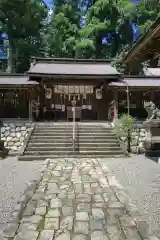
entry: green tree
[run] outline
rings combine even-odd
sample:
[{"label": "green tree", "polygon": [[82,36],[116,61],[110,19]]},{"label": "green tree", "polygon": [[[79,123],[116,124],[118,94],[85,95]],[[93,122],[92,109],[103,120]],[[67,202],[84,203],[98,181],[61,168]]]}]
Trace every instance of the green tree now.
[{"label": "green tree", "polygon": [[[136,10],[134,14],[133,15],[133,20],[136,24],[139,29],[140,35],[146,34],[144,33],[147,32],[151,25],[156,20],[160,13],[160,6],[159,1],[155,0],[141,0],[136,6]],[[128,74],[128,69],[123,66],[123,62],[122,62],[124,55],[126,55],[128,51],[132,46],[134,43],[132,40],[129,45],[125,44],[124,47],[123,47],[119,53],[118,51],[114,62],[116,67],[117,65],[120,71]],[[144,66],[147,63],[142,64],[136,64],[132,70],[132,74],[137,74],[142,75],[144,74],[143,70]],[[157,65],[157,61],[156,64],[154,59],[154,61],[152,60],[153,67]],[[151,61],[147,62],[148,67],[151,63]]]},{"label": "green tree", "polygon": [[75,0],[69,1],[67,4],[67,1],[60,0],[60,1],[56,0],[55,3],[53,16],[48,32],[48,37],[47,39],[49,52],[49,56],[58,57],[74,57],[75,55],[75,45],[79,35],[81,13],[79,0]]},{"label": "green tree", "polygon": [[[84,56],[85,54],[84,48],[86,51],[86,56],[87,58],[89,49],[91,50],[91,56],[97,58],[111,58],[115,56],[117,52],[121,49],[123,45],[129,44],[133,40],[133,35],[131,23],[135,12],[135,6],[128,0],[96,0],[88,9],[86,16],[85,23],[85,27],[80,31],[81,41],[81,47]],[[80,52],[79,42],[76,46],[76,52]]]},{"label": "green tree", "polygon": [[10,72],[16,71],[17,65],[23,71],[28,68],[29,59],[32,54],[37,52],[40,44],[41,30],[43,27],[44,21],[47,16],[47,10],[41,0],[4,0],[0,0],[0,25],[2,26],[2,30],[8,35],[9,55],[8,60],[8,67],[7,71]]},{"label": "green tree", "polygon": [[136,5],[136,13],[135,20],[136,22],[138,27],[140,28],[141,34],[144,34],[159,15],[160,13],[160,2],[156,0],[141,0],[139,4]]}]

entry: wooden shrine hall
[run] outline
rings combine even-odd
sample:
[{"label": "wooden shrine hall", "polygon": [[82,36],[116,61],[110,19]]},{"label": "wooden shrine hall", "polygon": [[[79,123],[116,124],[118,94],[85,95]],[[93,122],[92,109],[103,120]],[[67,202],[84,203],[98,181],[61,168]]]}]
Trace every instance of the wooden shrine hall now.
[{"label": "wooden shrine hall", "polygon": [[160,68],[158,69],[157,69],[160,63],[160,36],[160,17],[158,17],[148,30],[133,46],[128,52],[123,59],[123,64],[125,64],[127,73],[133,74],[137,74],[137,72],[144,63],[147,62],[147,67],[150,68],[154,68],[154,73],[150,75],[155,75],[160,76]]},{"label": "wooden shrine hall", "polygon": [[160,106],[159,98],[160,86],[160,77],[156,76],[146,76],[142,77],[128,76],[123,76],[113,67],[109,61],[103,60],[54,59],[52,58],[33,58],[30,68],[24,75],[15,74],[11,75],[4,74],[0,75],[0,119],[16,119],[26,119],[38,121],[68,121],[72,120],[72,105],[74,101],[76,104],[76,117],[77,121],[107,121],[112,119],[111,112],[112,109],[116,117],[127,112],[127,94],[126,90],[129,89],[130,107],[130,114],[134,117],[142,119],[146,118],[147,114],[143,106],[145,101],[150,101],[151,99]]}]

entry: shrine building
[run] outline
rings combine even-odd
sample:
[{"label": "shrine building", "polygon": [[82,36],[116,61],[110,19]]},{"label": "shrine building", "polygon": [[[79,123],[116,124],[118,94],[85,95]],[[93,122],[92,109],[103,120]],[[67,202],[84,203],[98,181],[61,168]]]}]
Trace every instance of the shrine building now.
[{"label": "shrine building", "polygon": [[[74,101],[76,106],[76,117],[77,121],[106,121],[111,120],[111,112],[112,108],[116,118],[122,114],[127,113],[129,108],[129,112],[134,118],[143,119],[147,118],[147,113],[144,108],[144,101],[153,101],[160,108],[160,70],[159,66],[160,50],[159,42],[160,38],[160,18],[158,18],[145,35],[138,40],[124,57],[123,62],[127,67],[127,71],[128,75],[122,75],[112,66],[110,61],[94,59],[69,59],[47,58],[32,58],[30,69],[24,74],[0,74],[0,119],[26,119],[40,121],[68,121],[73,119],[72,106]],[[148,60],[148,67],[143,67],[143,72],[140,76],[135,75],[139,67]]]}]

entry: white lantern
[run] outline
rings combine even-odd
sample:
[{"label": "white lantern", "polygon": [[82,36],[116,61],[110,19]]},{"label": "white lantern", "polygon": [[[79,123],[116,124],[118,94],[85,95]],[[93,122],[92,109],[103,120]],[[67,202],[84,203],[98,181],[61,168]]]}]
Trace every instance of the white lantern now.
[{"label": "white lantern", "polygon": [[52,95],[52,89],[50,88],[45,88],[45,98],[47,99],[51,99]]},{"label": "white lantern", "polygon": [[100,89],[96,89],[96,99],[102,99],[102,90]]}]

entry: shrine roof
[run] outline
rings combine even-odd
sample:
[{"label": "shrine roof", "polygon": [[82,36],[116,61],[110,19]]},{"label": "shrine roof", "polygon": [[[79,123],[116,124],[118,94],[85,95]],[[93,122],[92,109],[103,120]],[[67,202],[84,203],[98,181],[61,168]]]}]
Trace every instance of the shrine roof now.
[{"label": "shrine roof", "polygon": [[156,58],[160,55],[159,40],[160,42],[160,17],[158,17],[148,30],[132,47],[128,52],[124,58],[123,58],[122,62],[129,65],[133,63],[133,62],[137,62],[139,63]]},{"label": "shrine roof", "polygon": [[29,79],[30,78],[26,75],[18,74],[0,74],[0,85],[32,85],[37,84],[36,82],[32,81],[28,81]]},{"label": "shrine roof", "polygon": [[99,76],[103,77],[112,76],[119,76],[120,74],[115,68],[111,66],[111,62],[106,60],[90,59],[64,59],[44,58],[35,58],[31,67],[27,73],[30,77],[31,75],[36,76],[45,75],[50,76],[48,75],[55,76],[70,76],[68,75],[77,76]]},{"label": "shrine roof", "polygon": [[124,76],[123,81],[112,82],[108,85],[110,86],[121,87],[126,87],[128,85],[130,87],[160,87],[160,76],[158,77],[153,77],[155,76],[151,77],[145,76],[140,77],[134,76]]},{"label": "shrine roof", "polygon": [[160,68],[158,67],[156,68],[146,68],[148,69],[144,68],[143,71],[146,77],[147,76],[160,76]]}]

